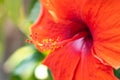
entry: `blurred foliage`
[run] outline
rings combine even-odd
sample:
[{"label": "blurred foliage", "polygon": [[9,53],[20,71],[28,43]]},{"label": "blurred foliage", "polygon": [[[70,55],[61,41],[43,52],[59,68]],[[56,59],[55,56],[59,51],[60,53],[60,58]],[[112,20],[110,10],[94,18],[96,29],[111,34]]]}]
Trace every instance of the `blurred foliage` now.
[{"label": "blurred foliage", "polygon": [[4,1],[5,0],[0,0],[0,3],[3,3]]},{"label": "blurred foliage", "polygon": [[[13,53],[8,59],[5,63],[4,65],[4,69],[8,74],[9,72],[10,76],[9,80],[52,80],[52,77],[50,72],[48,68],[47,67],[43,67],[45,68],[43,72],[38,74],[37,72],[36,74],[36,68],[38,71],[40,67],[39,66],[43,64],[41,63],[45,57],[45,55],[44,55],[37,50],[34,46],[30,44],[26,44],[26,45],[21,48],[20,48]],[[3,36],[2,27],[3,29],[4,20],[9,19],[16,25],[18,29],[19,29],[25,34],[28,39],[29,37],[30,31],[29,29],[34,22],[37,18],[39,14],[40,9],[40,5],[38,0],[31,0],[27,1],[30,2],[26,4],[28,4],[27,10],[29,11],[25,11],[25,8],[23,7],[27,6],[22,3],[26,0],[0,0],[0,10],[3,12],[0,12],[0,44],[0,56],[2,56],[2,52],[4,44],[3,43],[4,39]],[[46,74],[46,77],[44,77],[45,75],[43,75],[44,72],[48,72]]]},{"label": "blurred foliage", "polygon": [[[4,38],[3,34],[4,36],[3,32],[3,28],[2,21],[1,21],[0,22],[0,62],[2,58],[2,54],[4,49],[3,50],[4,46],[3,42],[4,44],[4,40],[3,36]],[[0,21],[1,19],[0,17]]]},{"label": "blurred foliage", "polygon": [[115,76],[119,78],[120,80],[120,67],[118,70],[114,69],[114,72]]},{"label": "blurred foliage", "polygon": [[[14,53],[13,54],[7,61],[4,66],[7,72],[10,73],[11,73],[10,80],[37,80],[37,77],[35,75],[35,68],[36,70],[37,66],[42,65],[40,64],[45,57],[45,55],[44,55],[35,49],[35,47],[31,45],[26,45],[28,46],[25,46],[19,49]],[[51,73],[50,74],[49,70],[47,71],[48,75],[45,79],[46,80],[52,80]],[[9,65],[9,69],[8,67]]]},{"label": "blurred foliage", "polygon": [[[30,7],[30,9],[32,9],[28,15],[28,17],[26,18],[26,20],[24,20],[23,24],[22,24],[21,29],[29,37],[29,34],[30,34],[30,27],[34,22],[37,18],[39,14],[40,11],[40,5],[38,1],[36,3],[34,3],[34,6],[32,6],[32,8]],[[32,4],[33,5],[33,4]]]},{"label": "blurred foliage", "polygon": [[21,18],[24,18],[24,13],[22,5],[22,0],[3,0],[5,1],[5,5],[7,14],[12,20],[12,22],[13,20],[15,24],[21,23],[19,22],[24,19]]},{"label": "blurred foliage", "polygon": [[[5,65],[8,65],[10,69],[6,70],[10,72],[16,67],[14,66],[16,66],[23,60],[27,58],[28,56],[32,55],[32,54],[37,52],[35,48],[33,47],[35,46],[27,45],[29,46],[25,46],[21,48],[20,48],[13,53],[14,54],[10,56]],[[11,66],[11,62],[15,64],[13,64]]]},{"label": "blurred foliage", "polygon": [[4,11],[5,8],[3,2],[4,4],[4,0],[0,0],[0,11],[3,11],[1,12],[0,13],[0,62],[2,58],[2,54],[4,49],[4,45],[3,42],[4,44],[4,40],[3,27],[4,21],[5,17],[4,19],[5,15],[5,9]]},{"label": "blurred foliage", "polygon": [[26,17],[25,12],[25,10],[23,6],[24,6],[23,3],[24,0],[5,0],[5,5],[8,17],[16,24],[25,35],[27,35],[28,38],[29,36],[30,30],[29,29],[30,27],[37,18],[40,10],[40,5],[38,0],[30,0],[28,12]]},{"label": "blurred foliage", "polygon": [[[30,13],[34,6],[37,1],[38,3],[38,0],[30,0],[30,5],[28,9],[28,15]],[[37,8],[37,7],[36,6],[36,8]]]}]

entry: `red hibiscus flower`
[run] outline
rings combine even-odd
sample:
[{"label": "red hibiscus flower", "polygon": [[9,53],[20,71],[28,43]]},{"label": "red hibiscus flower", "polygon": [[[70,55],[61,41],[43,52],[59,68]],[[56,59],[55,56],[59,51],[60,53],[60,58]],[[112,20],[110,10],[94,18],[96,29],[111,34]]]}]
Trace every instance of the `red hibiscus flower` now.
[{"label": "red hibiscus flower", "polygon": [[31,30],[32,34],[31,36],[33,40],[32,39],[33,42],[40,51],[50,51],[50,53],[47,57],[43,63],[47,65],[49,67],[53,74],[54,79],[57,80],[117,80],[113,73],[113,69],[112,68],[118,69],[120,66],[120,0],[43,0],[41,1],[43,8],[42,6],[42,11],[36,23],[32,26]]}]

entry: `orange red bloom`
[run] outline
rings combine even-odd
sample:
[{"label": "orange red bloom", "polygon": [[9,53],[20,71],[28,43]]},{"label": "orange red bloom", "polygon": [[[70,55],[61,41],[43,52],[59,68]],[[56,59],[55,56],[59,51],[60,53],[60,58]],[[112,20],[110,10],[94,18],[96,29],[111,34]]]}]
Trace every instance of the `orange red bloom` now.
[{"label": "orange red bloom", "polygon": [[35,24],[33,25],[31,29],[32,35],[31,34],[32,40],[33,42],[40,51],[49,51],[51,52],[47,57],[44,62],[51,70],[53,74],[55,80],[108,80],[116,80],[118,79],[114,76],[112,68],[116,69],[120,68],[120,25],[120,1],[118,0],[98,0],[100,1],[92,0],[61,0],[63,1],[57,0],[41,0],[42,6],[42,12],[39,17]]}]

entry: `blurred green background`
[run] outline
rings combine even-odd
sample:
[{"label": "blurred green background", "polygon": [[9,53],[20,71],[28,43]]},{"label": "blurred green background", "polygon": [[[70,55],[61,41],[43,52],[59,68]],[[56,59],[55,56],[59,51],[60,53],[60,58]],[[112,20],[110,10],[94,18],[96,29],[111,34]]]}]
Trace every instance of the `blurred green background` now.
[{"label": "blurred green background", "polygon": [[[49,70],[46,66],[41,63],[42,61],[46,56],[46,55],[41,53],[31,44],[25,42],[26,39],[29,39],[30,29],[31,26],[37,18],[41,8],[41,6],[38,0],[0,0],[0,80],[53,80],[53,79]],[[116,70],[113,69],[115,74],[119,79],[120,77],[120,69]]]},{"label": "blurred green background", "polygon": [[30,32],[30,28],[31,26],[37,18],[41,8],[41,6],[38,0],[0,0],[0,80],[52,80],[52,78],[51,74],[49,70],[46,66],[41,63],[43,59],[47,56],[41,53],[31,44],[24,42],[27,40],[25,39],[29,39]]}]

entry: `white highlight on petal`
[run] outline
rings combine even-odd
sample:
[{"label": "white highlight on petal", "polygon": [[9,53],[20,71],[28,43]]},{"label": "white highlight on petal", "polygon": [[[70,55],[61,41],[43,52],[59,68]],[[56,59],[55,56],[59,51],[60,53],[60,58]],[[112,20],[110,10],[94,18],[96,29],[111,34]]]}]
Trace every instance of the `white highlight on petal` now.
[{"label": "white highlight on petal", "polygon": [[42,64],[38,66],[35,70],[35,75],[37,79],[42,79],[43,80],[48,78],[48,70],[47,66],[46,66]]},{"label": "white highlight on petal", "polygon": [[56,23],[58,22],[58,18],[55,12],[51,10],[49,10],[49,12],[53,18]]},{"label": "white highlight on petal", "polygon": [[84,37],[81,38],[75,41],[73,45],[76,50],[79,51],[80,51],[83,45],[84,39]]}]

